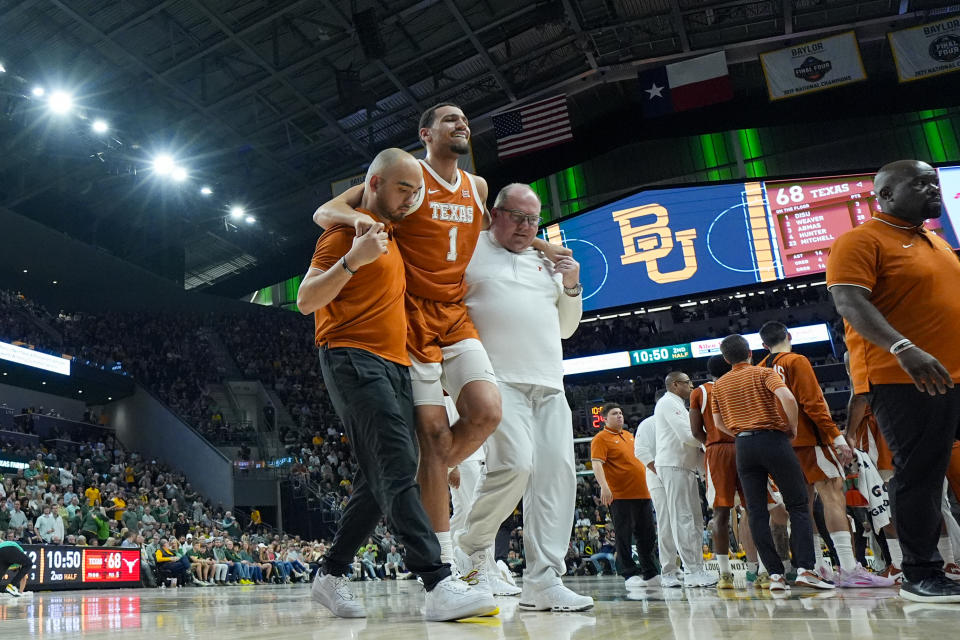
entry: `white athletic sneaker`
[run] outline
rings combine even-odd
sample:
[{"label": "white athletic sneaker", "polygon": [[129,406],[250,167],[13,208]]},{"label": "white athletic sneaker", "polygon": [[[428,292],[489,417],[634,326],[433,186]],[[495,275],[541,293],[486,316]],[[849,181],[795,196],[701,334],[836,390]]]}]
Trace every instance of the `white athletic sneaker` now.
[{"label": "white athletic sneaker", "polygon": [[625,580],[625,587],[628,589],[642,588],[646,586],[646,580],[643,579],[641,575],[635,575]]},{"label": "white athletic sneaker", "polygon": [[782,574],[770,574],[770,581],[769,590],[773,592],[781,591],[779,592],[789,591],[790,587],[785,578]]},{"label": "white athletic sneaker", "polygon": [[366,618],[366,612],[363,605],[350,590],[349,579],[345,576],[320,575],[319,571],[311,587],[311,598],[328,609],[336,616],[344,618]]},{"label": "white athletic sneaker", "polygon": [[719,576],[717,572],[713,571],[701,571],[684,575],[684,586],[689,587],[711,587],[716,585],[719,580]]},{"label": "white athletic sneaker", "polygon": [[664,588],[683,588],[684,583],[680,576],[676,574],[662,574],[660,584]]},{"label": "white athletic sneaker", "polygon": [[575,593],[560,582],[540,590],[530,592],[526,595],[521,597],[520,607],[527,610],[542,611],[567,612],[583,611],[594,607],[593,598]]},{"label": "white athletic sneaker", "polygon": [[9,595],[18,598],[31,598],[34,596],[34,592],[28,591],[20,591],[16,586],[12,584],[8,584],[5,591]]},{"label": "white athletic sneaker", "polygon": [[429,621],[449,621],[472,617],[493,615],[499,611],[491,593],[469,586],[460,580],[449,576],[441,581],[430,591],[426,593],[425,619]]},{"label": "white athletic sneaker", "polygon": [[487,550],[479,550],[468,556],[457,546],[454,550],[455,563],[459,570],[460,575],[454,574],[454,578],[458,578],[472,587],[488,593],[493,593],[490,581]]},{"label": "white athletic sneaker", "polygon": [[503,560],[497,560],[496,566],[499,570],[501,576],[503,580],[512,586],[516,587],[517,586],[513,575],[509,568]]},{"label": "white athletic sneaker", "polygon": [[830,590],[837,588],[833,582],[825,580],[817,573],[811,570],[799,568],[794,584],[798,586],[807,586],[819,589]]},{"label": "white athletic sneaker", "polygon": [[639,574],[626,579],[625,583],[626,589],[650,588],[654,588],[662,586],[661,576],[659,574],[654,576],[649,579],[645,579]]},{"label": "white athletic sneaker", "polygon": [[488,575],[488,582],[491,593],[495,596],[519,596],[523,592],[521,588],[510,584],[503,580],[502,579],[498,571],[497,573]]}]

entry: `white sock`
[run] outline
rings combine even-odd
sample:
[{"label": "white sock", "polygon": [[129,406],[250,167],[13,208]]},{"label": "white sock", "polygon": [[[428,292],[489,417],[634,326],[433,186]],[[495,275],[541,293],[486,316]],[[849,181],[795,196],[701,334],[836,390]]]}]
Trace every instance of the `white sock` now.
[{"label": "white sock", "polygon": [[940,537],[937,547],[943,560],[945,565],[950,564],[955,562],[954,551],[949,536]]},{"label": "white sock", "polygon": [[846,571],[853,571],[857,566],[857,560],[853,553],[853,540],[849,531],[831,531],[830,536],[833,540],[833,547],[837,552],[837,558],[840,562],[840,568]]},{"label": "white sock", "polygon": [[717,557],[721,574],[726,573],[731,573],[729,556],[726,554],[719,554]]},{"label": "white sock", "polygon": [[440,545],[441,549],[441,563],[454,564],[453,545],[450,531],[437,531],[435,534]]},{"label": "white sock", "polygon": [[841,569],[845,571],[851,571],[857,566],[857,562],[853,552],[852,537],[849,531],[840,531],[836,532],[830,532],[830,535],[833,540],[835,549],[837,554]]},{"label": "white sock", "polygon": [[902,565],[902,551],[898,538],[887,538],[886,540],[891,559],[891,565],[897,569],[901,569]]},{"label": "white sock", "polygon": [[762,559],[758,558],[757,569],[757,575],[758,575],[762,573],[768,573],[767,569],[766,568],[763,564]]}]

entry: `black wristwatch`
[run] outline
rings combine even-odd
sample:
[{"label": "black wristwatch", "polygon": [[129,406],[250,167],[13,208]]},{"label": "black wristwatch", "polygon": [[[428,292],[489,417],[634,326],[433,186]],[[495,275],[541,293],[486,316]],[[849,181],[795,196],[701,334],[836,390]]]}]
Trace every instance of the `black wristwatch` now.
[{"label": "black wristwatch", "polygon": [[571,288],[564,287],[563,290],[565,294],[571,297],[579,296],[582,292],[583,288],[582,283],[578,283],[573,287],[569,287]]}]

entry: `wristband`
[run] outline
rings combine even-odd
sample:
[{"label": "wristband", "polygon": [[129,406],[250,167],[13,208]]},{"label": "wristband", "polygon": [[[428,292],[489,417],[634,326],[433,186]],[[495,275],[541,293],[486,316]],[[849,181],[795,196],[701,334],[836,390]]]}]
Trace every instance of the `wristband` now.
[{"label": "wristband", "polygon": [[908,345],[912,345],[912,343],[909,339],[905,338],[892,344],[889,348],[889,352],[895,355],[904,349]]},{"label": "wristband", "polygon": [[341,260],[342,266],[345,271],[351,276],[355,275],[356,271],[351,269],[346,262],[345,258],[344,256]]}]

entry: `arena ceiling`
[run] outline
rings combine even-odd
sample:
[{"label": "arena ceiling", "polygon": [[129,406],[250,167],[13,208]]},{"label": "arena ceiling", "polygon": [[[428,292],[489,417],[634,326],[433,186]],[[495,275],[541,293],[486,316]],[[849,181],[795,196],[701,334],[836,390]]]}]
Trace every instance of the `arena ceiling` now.
[{"label": "arena ceiling", "polygon": [[[308,218],[314,207],[329,196],[329,182],[359,172],[377,150],[387,146],[411,147],[421,109],[443,100],[457,100],[473,118],[475,154],[496,160],[488,114],[559,89],[571,95],[574,123],[589,118],[595,104],[632,100],[624,85],[641,67],[726,47],[730,66],[756,60],[757,51],[784,46],[797,34],[825,33],[856,24],[862,40],[882,42],[887,29],[906,20],[958,10],[939,0],[546,0],[521,2],[495,0],[0,0],[0,136],[0,205],[197,288],[230,281],[237,292],[268,284],[253,273],[266,263],[305,264],[316,232]],[[51,120],[28,91],[38,83],[71,91],[85,120]],[[189,179],[178,186],[149,177],[150,154],[169,151],[189,169]],[[257,223],[231,222],[225,207],[241,202]],[[92,135],[87,124],[95,116],[110,120],[110,136]],[[199,195],[200,184],[212,186],[212,196]]]}]

